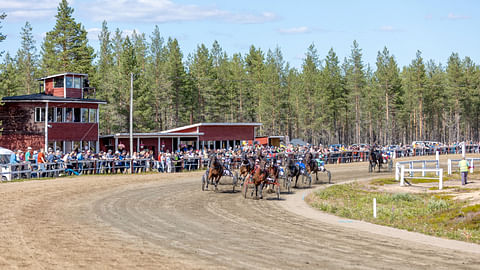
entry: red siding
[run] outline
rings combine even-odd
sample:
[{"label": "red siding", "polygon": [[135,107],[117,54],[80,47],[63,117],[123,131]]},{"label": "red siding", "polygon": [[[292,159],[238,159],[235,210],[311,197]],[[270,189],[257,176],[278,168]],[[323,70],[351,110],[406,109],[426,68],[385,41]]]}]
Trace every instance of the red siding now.
[{"label": "red siding", "polygon": [[[67,88],[66,91],[66,97],[69,98],[82,98],[82,91],[81,89],[73,88]],[[62,95],[63,97],[63,94]]]},{"label": "red siding", "polygon": [[30,145],[34,150],[38,150],[44,147],[45,138],[41,135],[25,135],[14,134],[10,135],[0,135],[0,146],[12,150],[20,149],[25,152]]},{"label": "red siding", "polygon": [[[46,79],[45,82],[45,93],[48,94],[55,95],[54,93],[53,82],[53,78],[49,79]],[[63,90],[62,88],[62,92],[61,96],[63,97]]]},{"label": "red siding", "polygon": [[233,140],[254,140],[254,126],[199,126],[199,132],[203,132],[205,134],[202,136],[200,136],[200,141],[210,141]]},{"label": "red siding", "polygon": [[266,146],[268,145],[269,138],[267,137],[258,137],[254,139],[256,140],[254,141],[256,141],[260,144]]},{"label": "red siding", "polygon": [[52,127],[47,131],[49,132],[48,137],[49,141],[55,141],[53,140],[62,141],[64,140],[69,141],[97,141],[98,137],[98,123],[49,123]]},{"label": "red siding", "polygon": [[56,96],[60,97],[64,97],[64,88],[53,88],[53,95]]}]

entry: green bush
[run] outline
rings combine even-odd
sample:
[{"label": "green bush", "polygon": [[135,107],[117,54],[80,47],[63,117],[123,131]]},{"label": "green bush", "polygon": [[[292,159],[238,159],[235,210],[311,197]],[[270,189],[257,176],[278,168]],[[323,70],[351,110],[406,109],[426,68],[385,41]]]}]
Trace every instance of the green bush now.
[{"label": "green bush", "polygon": [[446,210],[447,210],[449,206],[448,202],[442,199],[431,199],[428,203],[427,208],[430,213]]},{"label": "green bush", "polygon": [[411,202],[419,199],[414,195],[407,193],[396,193],[391,196],[391,199],[394,201],[406,201]]}]

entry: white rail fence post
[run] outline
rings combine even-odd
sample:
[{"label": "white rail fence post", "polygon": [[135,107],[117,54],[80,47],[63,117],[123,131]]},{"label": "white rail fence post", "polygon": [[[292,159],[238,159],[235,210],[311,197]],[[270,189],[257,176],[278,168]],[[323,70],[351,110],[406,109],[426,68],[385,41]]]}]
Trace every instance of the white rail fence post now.
[{"label": "white rail fence post", "polygon": [[403,165],[401,166],[400,181],[400,186],[404,186],[405,169],[405,166]]}]

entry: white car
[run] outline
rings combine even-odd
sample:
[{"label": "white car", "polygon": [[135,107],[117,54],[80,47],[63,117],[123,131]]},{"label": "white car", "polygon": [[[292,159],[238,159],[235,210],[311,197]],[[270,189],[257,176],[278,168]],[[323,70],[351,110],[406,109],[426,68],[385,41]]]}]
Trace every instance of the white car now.
[{"label": "white car", "polygon": [[14,152],[10,150],[5,148],[0,147],[0,165],[1,181],[10,181],[11,179],[11,169],[9,165],[10,161],[10,158],[13,153]]}]

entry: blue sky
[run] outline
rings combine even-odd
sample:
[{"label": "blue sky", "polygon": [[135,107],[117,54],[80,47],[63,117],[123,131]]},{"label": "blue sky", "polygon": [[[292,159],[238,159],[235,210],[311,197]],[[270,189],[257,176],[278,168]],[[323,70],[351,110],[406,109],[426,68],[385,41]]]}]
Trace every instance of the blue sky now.
[{"label": "blue sky", "polygon": [[[246,54],[251,44],[265,51],[279,47],[282,51],[284,58],[291,66],[300,68],[306,51],[310,44],[314,43],[321,59],[324,59],[329,49],[333,48],[341,60],[349,55],[353,40],[357,40],[362,49],[365,63],[374,66],[378,51],[386,46],[395,57],[400,66],[408,65],[414,58],[417,50],[422,51],[423,58],[446,64],[451,52],[457,52],[462,57],[469,56],[476,63],[480,63],[479,36],[480,22],[480,1],[473,0],[439,1],[430,0],[378,1],[320,1],[244,0],[240,1],[190,0],[76,0],[68,2],[75,10],[73,15],[77,22],[81,22],[89,32],[89,41],[94,48],[98,50],[98,34],[103,20],[107,20],[109,29],[113,32],[117,27],[127,34],[134,30],[150,35],[157,24],[164,38],[173,37],[178,39],[184,56],[194,52],[197,46],[202,43],[210,47],[214,40],[218,40],[222,48],[230,55],[234,53]],[[20,36],[21,28],[27,20],[31,23],[39,50],[44,35],[54,27],[59,0],[0,0],[0,12],[5,12],[8,16],[2,23],[2,33],[7,35],[7,39],[0,44],[0,49],[15,54],[20,44]]]}]

